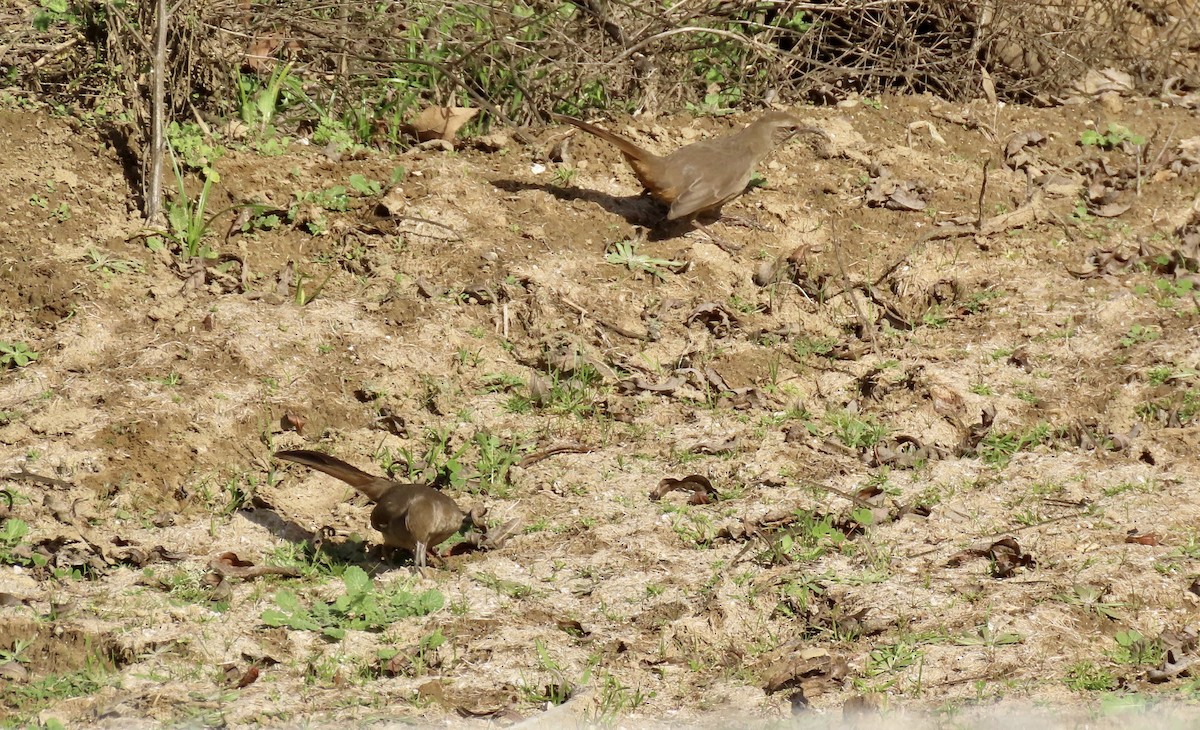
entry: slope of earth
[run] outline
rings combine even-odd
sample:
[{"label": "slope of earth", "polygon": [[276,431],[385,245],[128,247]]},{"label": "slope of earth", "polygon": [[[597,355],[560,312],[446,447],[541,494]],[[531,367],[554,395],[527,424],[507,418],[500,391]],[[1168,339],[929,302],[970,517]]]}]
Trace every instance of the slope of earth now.
[{"label": "slope of earth", "polygon": [[[0,111],[0,441],[6,499],[0,502],[0,721],[123,726],[131,722],[255,725],[379,721],[474,725],[535,715],[556,704],[561,718],[673,722],[926,710],[949,726],[1000,700],[1081,707],[1103,695],[1149,703],[1193,697],[1200,548],[1200,384],[1194,275],[1200,255],[1200,129],[1188,111],[1145,100],[1044,109],[950,105],[917,97],[841,109],[797,109],[832,139],[797,138],[762,165],[762,181],[712,226],[731,251],[697,231],[645,232],[658,215],[613,147],[561,127],[539,130],[536,150],[500,140],[459,151],[331,153],[294,141],[283,150],[231,141],[208,161],[221,174],[193,231],[214,257],[150,248],[118,154],[88,130],[42,112]],[[464,507],[486,506],[490,550],[457,543],[441,566],[415,575],[406,556],[381,556],[367,502],[339,480],[272,459],[274,450],[321,449],[374,473],[439,484]],[[727,131],[746,120],[706,118],[608,124],[658,151]]]}]

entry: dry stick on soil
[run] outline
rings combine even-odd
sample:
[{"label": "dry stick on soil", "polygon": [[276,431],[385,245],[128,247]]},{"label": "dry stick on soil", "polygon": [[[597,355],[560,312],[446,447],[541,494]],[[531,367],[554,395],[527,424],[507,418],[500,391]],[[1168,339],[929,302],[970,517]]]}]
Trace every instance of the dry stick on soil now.
[{"label": "dry stick on soil", "polygon": [[593,449],[577,443],[553,446],[538,452],[531,453],[522,458],[517,464],[518,467],[525,468],[530,466],[554,455],[566,453],[591,453]]},{"label": "dry stick on soil", "polygon": [[558,294],[560,301],[567,307],[576,312],[578,316],[590,318],[598,324],[622,336],[633,339],[649,342],[651,338],[648,334],[634,332],[615,324],[606,321],[597,315],[589,313],[586,309],[570,300],[564,295]]},{"label": "dry stick on soil", "polygon": [[71,48],[76,45],[82,40],[78,36],[57,45],[50,49],[47,53],[37,60],[32,63],[31,67],[38,70],[46,64],[56,56],[62,52]]},{"label": "dry stick on soil", "polygon": [[991,160],[990,158],[984,161],[982,168],[982,179],[977,202],[977,211],[976,230],[982,232],[984,217],[984,206],[986,191],[989,179],[989,169]]},{"label": "dry stick on soil", "polygon": [[15,481],[27,481],[45,486],[53,486],[57,487],[70,488],[74,486],[71,482],[66,481],[44,476],[33,473],[22,467],[21,471],[4,475],[3,478]]},{"label": "dry stick on soil", "polygon": [[868,335],[875,353],[878,358],[882,359],[882,353],[875,336],[873,323],[869,322],[859,302],[851,290],[859,288],[851,286],[842,255],[840,247],[834,247],[835,256],[842,279],[844,290],[851,292],[849,298],[864,331]]},{"label": "dry stick on soil", "polygon": [[163,211],[163,169],[165,121],[165,84],[167,25],[171,13],[168,10],[166,0],[156,0],[156,39],[152,64],[152,71],[154,80],[151,103],[151,151],[148,189],[144,191],[147,219],[152,226],[162,226],[166,223]]},{"label": "dry stick on soil", "polygon": [[1088,507],[1084,507],[1079,512],[1046,519],[1038,522],[1008,529],[981,536],[985,538],[998,537],[1038,527],[1040,527],[1065,520],[1086,516]]},{"label": "dry stick on soil", "polygon": [[823,490],[843,498],[854,503],[861,508],[872,509],[878,506],[863,498],[831,486],[823,485],[814,483],[801,485],[812,489]]},{"label": "dry stick on soil", "polygon": [[[1172,125],[1171,129],[1168,133],[1159,152],[1155,157],[1150,167],[1151,170],[1157,170],[1161,162],[1163,156],[1166,152],[1174,136],[1175,131],[1177,127],[1177,123]],[[1136,185],[1136,195],[1140,198],[1142,179],[1141,156],[1139,153],[1138,160],[1138,169]]]}]

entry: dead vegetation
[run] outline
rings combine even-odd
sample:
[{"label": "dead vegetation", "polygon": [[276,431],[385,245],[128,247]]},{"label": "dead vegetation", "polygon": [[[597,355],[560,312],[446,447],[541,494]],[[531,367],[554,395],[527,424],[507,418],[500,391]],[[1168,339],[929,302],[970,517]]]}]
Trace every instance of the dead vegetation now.
[{"label": "dead vegetation", "polygon": [[[965,8],[894,5],[721,4],[706,16],[657,18],[631,4],[591,3],[515,10],[456,4],[443,26],[414,26],[396,13],[448,6],[411,4],[284,14],[285,8],[206,7],[221,22],[179,27],[172,48],[199,50],[218,40],[229,66],[188,64],[191,88],[214,91],[169,137],[179,173],[163,227],[146,227],[130,194],[141,153],[110,133],[38,110],[0,110],[0,190],[10,203],[0,231],[0,604],[0,690],[7,724],[295,725],[310,722],[692,722],[925,712],[944,726],[966,725],[997,701],[1050,703],[1061,710],[1194,700],[1200,539],[1191,482],[1198,472],[1200,213],[1194,83],[1164,78],[1194,64],[1177,24],[1189,9],[1088,5],[1131,33],[1125,47],[1062,31],[1107,58],[1165,48],[1136,69],[1019,66],[1000,43],[1058,17],[1044,3],[960,26]],[[611,147],[549,127],[458,139],[480,119],[525,121],[562,103],[582,107],[599,69],[637,110],[680,104],[723,109],[777,87],[790,100],[829,86],[840,108],[791,107],[831,136],[829,146],[785,145],[729,212],[728,251],[699,236],[646,238],[641,227],[659,216]],[[272,453],[313,447],[446,492],[461,505],[488,508],[480,533],[443,544],[444,565],[419,575],[379,554],[368,502],[327,477],[282,469]],[[923,45],[938,50],[896,88],[957,93],[987,77],[998,94],[1074,101],[1053,108],[869,94]],[[660,150],[726,132],[741,119],[639,117],[620,131]],[[446,53],[385,104],[375,97],[392,41]],[[67,51],[96,47],[76,41],[17,73],[25,84],[86,83]],[[736,79],[679,82],[693,53],[726,54]],[[144,7],[81,20],[83,27],[149,27]],[[560,78],[502,62],[515,57],[568,60]],[[305,104],[318,78],[345,107]],[[236,104],[216,91],[227,78],[252,81]],[[472,54],[456,23],[487,20]],[[521,98],[485,83],[506,67]],[[806,28],[782,22],[800,12],[822,21]],[[224,103],[237,120],[205,118]],[[404,151],[363,145],[386,137]],[[424,123],[409,113],[435,100]]]}]

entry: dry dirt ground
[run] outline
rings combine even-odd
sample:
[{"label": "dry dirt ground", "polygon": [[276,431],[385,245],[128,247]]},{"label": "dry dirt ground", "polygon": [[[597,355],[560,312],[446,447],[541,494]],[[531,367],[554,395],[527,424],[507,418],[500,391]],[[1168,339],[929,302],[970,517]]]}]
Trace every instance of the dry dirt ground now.
[{"label": "dry dirt ground", "polygon": [[[1196,658],[1200,546],[1200,346],[1194,277],[1200,245],[1200,127],[1191,111],[1144,99],[1038,109],[889,98],[842,109],[797,109],[833,140],[794,139],[763,166],[764,184],[731,205],[713,231],[741,249],[730,253],[696,231],[672,237],[640,229],[658,215],[613,147],[563,128],[534,129],[535,147],[497,140],[457,150],[331,152],[293,140],[282,155],[226,139],[205,212],[256,201],[258,218],[224,211],[207,230],[208,265],[150,249],[118,153],[90,129],[37,110],[0,110],[0,344],[0,473],[12,503],[0,502],[0,716],[7,725],[266,725],[404,723],[476,726],[533,717],[571,696],[555,717],[637,725],[827,718],[919,715],[934,725],[967,727],[999,701],[1077,710],[1092,721],[1123,708],[1187,704],[1200,690],[1186,666]],[[271,458],[281,448],[315,448],[396,479],[436,480],[463,506],[487,506],[494,548],[452,548],[442,566],[414,575],[408,555],[381,557],[365,500],[336,479]],[[658,150],[735,128],[744,117],[607,122]],[[240,563],[291,568],[291,574],[238,575]],[[16,343],[39,355],[18,368]],[[1137,148],[1111,122],[1143,138]]]}]

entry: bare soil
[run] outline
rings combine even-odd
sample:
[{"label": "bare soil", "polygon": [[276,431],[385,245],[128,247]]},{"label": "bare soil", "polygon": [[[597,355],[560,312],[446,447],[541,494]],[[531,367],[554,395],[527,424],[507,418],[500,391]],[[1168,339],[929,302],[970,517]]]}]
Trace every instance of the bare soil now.
[{"label": "bare soil", "polygon": [[[796,110],[833,139],[791,141],[761,169],[766,183],[730,205],[713,231],[741,249],[730,254],[698,231],[642,234],[659,214],[611,146],[555,127],[536,132],[543,147],[336,154],[295,142],[275,157],[228,145],[208,211],[254,201],[278,210],[358,176],[385,183],[379,197],[350,190],[345,212],[298,203],[296,220],[251,233],[229,228],[237,210],[215,218],[207,244],[226,257],[207,270],[150,250],[118,153],[89,129],[40,111],[0,111],[0,341],[26,343],[38,360],[0,372],[0,474],[29,533],[8,545],[0,575],[0,651],[22,649],[0,674],[5,723],[264,725],[383,720],[462,725],[532,716],[574,691],[587,718],[674,723],[897,709],[928,711],[948,723],[1003,699],[1086,708],[1105,692],[1188,701],[1200,687],[1176,666],[1194,656],[1199,548],[1200,400],[1196,290],[1197,124],[1192,112],[1141,99],[1043,109],[886,97],[879,106]],[[381,560],[366,501],[336,479],[271,460],[278,448],[320,448],[370,471],[417,479],[454,472],[430,448],[443,440],[462,457],[448,493],[465,506],[486,505],[492,526],[519,519],[517,532],[495,550],[456,552],[439,568],[414,576],[408,558]],[[401,584],[444,594],[444,609],[338,639],[263,623],[282,587],[309,603],[338,597],[347,565],[368,571],[382,591]],[[658,150],[734,128],[746,118],[608,122]],[[301,565],[304,575],[216,579],[209,562],[227,551],[257,565]],[[1078,145],[1081,133],[1114,121],[1143,136],[1148,153]],[[693,505],[685,490],[650,498],[662,479],[705,476],[713,491]],[[527,459],[491,482],[482,440]],[[637,254],[682,265],[611,263],[616,242],[634,240]],[[1009,140],[1035,130],[1046,139],[1023,149]],[[420,641],[438,631],[446,643],[421,652]]]}]

